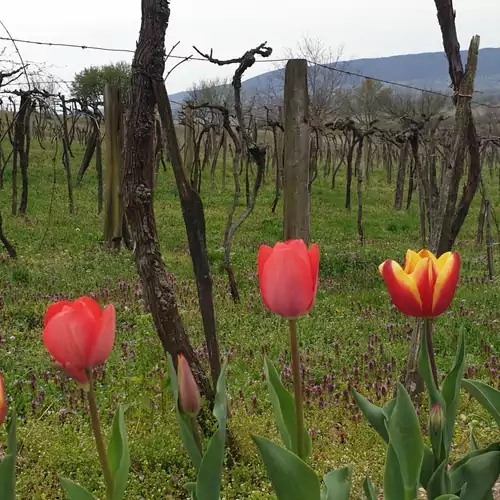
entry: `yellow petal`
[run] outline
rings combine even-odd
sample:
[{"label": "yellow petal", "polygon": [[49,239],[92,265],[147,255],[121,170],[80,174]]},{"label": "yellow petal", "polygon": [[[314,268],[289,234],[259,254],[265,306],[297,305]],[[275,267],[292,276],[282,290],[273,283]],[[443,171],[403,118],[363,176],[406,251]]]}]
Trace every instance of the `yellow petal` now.
[{"label": "yellow petal", "polygon": [[405,258],[404,272],[408,274],[411,274],[414,270],[416,266],[421,259],[420,255],[415,252],[414,251],[409,249],[406,253]]}]

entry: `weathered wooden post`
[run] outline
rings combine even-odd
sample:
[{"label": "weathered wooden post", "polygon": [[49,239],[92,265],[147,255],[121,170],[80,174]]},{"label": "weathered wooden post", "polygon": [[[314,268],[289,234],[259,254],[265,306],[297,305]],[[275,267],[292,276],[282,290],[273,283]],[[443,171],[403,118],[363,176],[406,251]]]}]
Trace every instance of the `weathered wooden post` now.
[{"label": "weathered wooden post", "polygon": [[106,177],[105,177],[106,189],[104,237],[106,244],[109,248],[119,249],[122,237],[123,207],[120,189],[121,181],[122,163],[121,154],[123,143],[123,131],[122,120],[123,112],[119,89],[117,86],[106,84],[104,94],[105,127],[106,131]]},{"label": "weathered wooden post", "polygon": [[307,79],[307,61],[303,59],[293,59],[288,61],[285,71],[284,102],[284,183],[283,187],[284,199],[284,240],[299,238],[303,239],[307,244],[309,240],[310,214],[309,179],[309,153],[310,147],[309,102]]}]

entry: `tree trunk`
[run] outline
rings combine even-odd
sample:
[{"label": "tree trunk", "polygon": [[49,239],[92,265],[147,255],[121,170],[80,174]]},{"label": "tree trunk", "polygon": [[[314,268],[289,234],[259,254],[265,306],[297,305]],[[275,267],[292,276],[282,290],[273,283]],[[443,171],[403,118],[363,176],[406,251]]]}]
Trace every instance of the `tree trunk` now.
[{"label": "tree trunk", "polygon": [[[129,102],[125,119],[124,176],[123,183],[126,212],[135,246],[134,256],[138,273],[141,279],[145,300],[151,311],[156,328],[164,349],[172,355],[175,366],[177,366],[177,354],[182,353],[189,363],[200,390],[210,402],[214,400],[214,393],[207,377],[190,343],[182,323],[172,285],[161,257],[153,208],[152,190],[147,183],[153,166],[152,149],[156,99],[153,87],[154,82],[163,82],[165,52],[164,43],[166,30],[170,13],[168,0],[142,0],[142,19],[139,39],[133,61]],[[148,68],[147,75],[143,68]],[[171,146],[168,151],[173,154]]]},{"label": "tree trunk", "polygon": [[401,146],[397,176],[394,207],[397,210],[401,210],[403,201],[404,192],[404,188],[406,173],[408,156],[409,152],[409,146],[408,141],[404,141],[406,142]]},{"label": "tree trunk", "polygon": [[6,249],[9,255],[12,259],[16,259],[16,251],[14,247],[10,242],[5,235],[3,231],[3,221],[1,213],[0,214],[0,240]]}]

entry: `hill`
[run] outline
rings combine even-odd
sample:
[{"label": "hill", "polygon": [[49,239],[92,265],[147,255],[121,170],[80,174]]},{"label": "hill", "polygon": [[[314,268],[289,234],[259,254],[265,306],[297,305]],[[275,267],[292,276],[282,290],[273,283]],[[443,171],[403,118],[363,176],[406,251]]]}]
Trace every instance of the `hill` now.
[{"label": "hill", "polygon": [[[339,67],[371,77],[402,83],[422,88],[444,91],[449,90],[448,64],[445,54],[441,52],[410,54],[368,59],[358,59],[339,63]],[[480,50],[476,83],[476,90],[485,94],[500,96],[500,48],[484,48]],[[271,87],[277,89],[281,87],[283,81],[282,70],[275,70],[250,78],[243,82],[243,91],[247,98]],[[180,102],[188,97],[188,92],[180,92],[170,95],[171,99]],[[351,85],[359,83],[360,78],[352,77],[347,77],[343,85]],[[467,55],[467,51],[462,51],[462,58],[465,62]]]}]

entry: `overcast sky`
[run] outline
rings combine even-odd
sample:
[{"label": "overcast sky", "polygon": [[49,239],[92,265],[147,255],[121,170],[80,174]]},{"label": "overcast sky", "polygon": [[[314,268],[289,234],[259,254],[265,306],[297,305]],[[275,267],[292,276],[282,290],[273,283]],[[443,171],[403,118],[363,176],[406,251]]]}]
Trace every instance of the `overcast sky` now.
[{"label": "overcast sky", "polygon": [[[303,36],[318,38],[335,52],[339,46],[343,46],[343,59],[386,56],[407,53],[442,51],[442,43],[433,0],[246,0],[172,0],[170,24],[167,31],[167,48],[177,42],[181,42],[175,53],[179,55],[193,54],[192,44],[204,51],[214,50],[214,56],[222,58],[235,57],[266,40],[274,50],[272,58],[282,56],[287,48],[294,48]],[[129,49],[134,49],[140,26],[140,0],[84,0],[70,15],[72,2],[64,0],[20,0],[15,2],[2,1],[0,18],[15,38]],[[132,54],[18,44],[19,48],[25,60],[46,63],[48,71],[63,80],[71,80],[75,72],[87,66],[132,59]],[[466,48],[473,34],[481,34],[481,47],[500,47],[500,0],[454,0],[461,48]],[[174,71],[167,81],[169,93],[185,90],[201,78],[228,77],[235,69],[222,68],[203,62],[188,62]],[[246,73],[247,78],[275,68],[271,63],[259,63]],[[1,59],[18,57],[9,42],[0,41],[0,48],[8,47]]]}]

